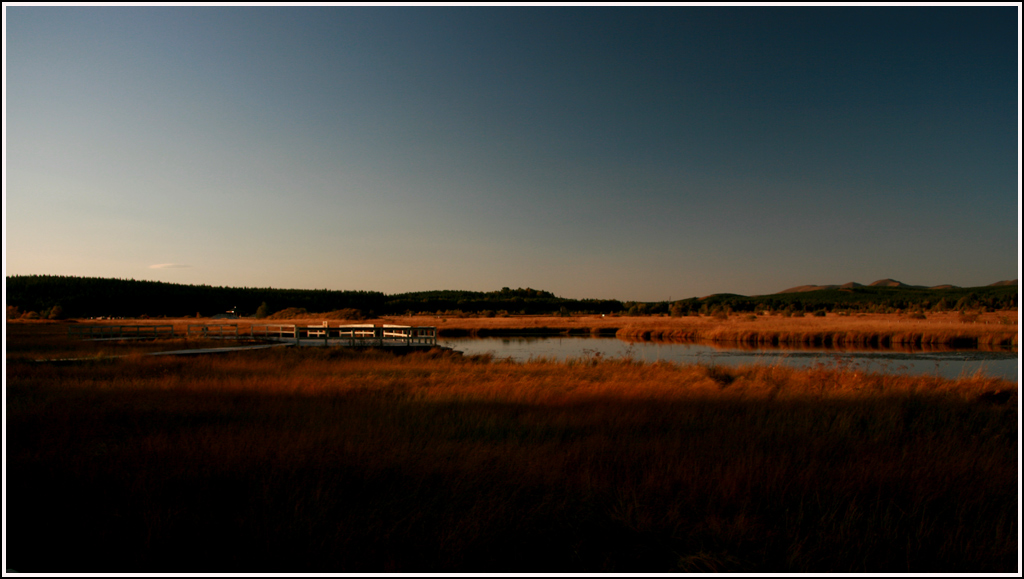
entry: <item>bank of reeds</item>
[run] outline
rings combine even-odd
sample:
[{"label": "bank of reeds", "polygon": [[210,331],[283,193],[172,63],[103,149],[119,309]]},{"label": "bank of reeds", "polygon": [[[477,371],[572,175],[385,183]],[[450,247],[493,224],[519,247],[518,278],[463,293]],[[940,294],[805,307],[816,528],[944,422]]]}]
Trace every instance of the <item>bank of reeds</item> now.
[{"label": "bank of reeds", "polygon": [[788,331],[769,327],[757,328],[730,326],[721,326],[705,330],[668,328],[648,329],[641,326],[620,329],[615,336],[625,340],[647,340],[701,342],[721,342],[777,346],[782,345],[794,345],[824,347],[860,347],[879,348],[908,346],[918,348],[928,346],[970,347],[989,346],[1018,347],[1018,333],[1009,331],[982,331],[966,329],[880,327],[862,330],[848,330],[808,329]]},{"label": "bank of reeds", "polygon": [[956,316],[945,315],[923,320],[893,315],[881,315],[857,317],[843,316],[792,318],[773,316],[736,316],[723,320],[704,318],[674,320],[634,321],[620,328],[615,336],[627,340],[698,341],[775,345],[797,345],[831,347],[922,347],[931,346],[974,347],[983,346],[1018,347],[1018,335],[1015,311],[1011,323],[1000,323],[997,319],[1009,319],[1005,314],[999,318],[991,313],[988,319],[966,323]]},{"label": "bank of reeds", "polygon": [[715,342],[736,344],[784,345],[830,347],[921,347],[934,346],[961,347],[1018,347],[1017,314],[1015,310],[963,316],[956,312],[931,313],[924,317],[899,314],[838,315],[795,317],[752,315],[667,317],[659,316],[612,316],[477,318],[462,319],[411,317],[388,318],[397,323],[416,325],[436,325],[443,336],[487,336],[514,333],[561,333],[581,335],[613,335],[624,340],[654,340],[684,342]]},{"label": "bank of reeds", "polygon": [[724,367],[593,359],[512,363],[435,351],[405,355],[311,348],[179,359],[136,356],[71,364],[42,364],[9,356],[7,374],[7,564],[22,572],[287,572],[1014,572],[1017,567],[1017,385],[980,375],[950,381],[930,376],[876,375],[840,368]]},{"label": "bank of reeds", "polygon": [[[189,324],[236,324],[243,335],[252,325],[271,324],[308,324],[331,319],[331,324],[354,323],[387,323],[418,326],[436,326],[442,337],[470,336],[475,337],[510,335],[570,335],[615,336],[624,340],[648,340],[811,347],[917,348],[936,347],[1019,347],[1017,310],[963,316],[956,312],[930,313],[923,318],[900,314],[837,315],[794,317],[750,315],[665,317],[659,316],[581,316],[563,317],[541,316],[518,316],[494,318],[452,318],[441,316],[402,316],[362,320],[355,310],[320,314],[304,313],[299,317],[259,320],[250,319],[228,320],[182,319],[164,320],[115,320],[68,322],[75,323],[118,325],[125,324],[173,324],[176,335],[184,335]],[[19,321],[8,326],[23,327],[32,323]],[[58,322],[53,328],[64,328],[64,324]]]}]

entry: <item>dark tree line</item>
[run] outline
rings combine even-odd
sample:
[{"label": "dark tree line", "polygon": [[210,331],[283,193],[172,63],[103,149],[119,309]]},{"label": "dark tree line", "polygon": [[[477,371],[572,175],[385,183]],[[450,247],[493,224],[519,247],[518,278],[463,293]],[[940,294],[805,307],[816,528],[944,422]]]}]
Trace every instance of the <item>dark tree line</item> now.
[{"label": "dark tree line", "polygon": [[523,314],[563,314],[576,313],[648,315],[706,315],[724,312],[871,312],[1000,309],[1017,307],[1018,286],[988,286],[969,288],[928,289],[922,288],[864,287],[754,296],[719,294],[670,302],[621,302],[617,300],[565,299],[543,290],[523,288],[484,292],[445,290],[387,295],[381,292],[230,287],[175,284],[162,282],[66,276],[8,276],[7,281],[7,304],[21,312],[59,312],[60,316],[79,318],[103,316],[123,317],[158,316],[177,317],[206,316],[233,311],[240,316],[266,315],[289,308],[300,308],[309,312],[324,313],[347,309],[357,310],[366,315],[390,315],[410,313]]},{"label": "dark tree line", "polygon": [[7,280],[7,304],[17,308],[21,313],[50,311],[57,305],[63,317],[79,318],[105,316],[118,317],[190,317],[199,314],[206,316],[233,311],[240,316],[268,315],[288,308],[295,308],[318,313],[352,309],[367,315],[450,312],[478,313],[503,311],[512,314],[545,314],[569,312],[613,313],[622,310],[622,304],[615,300],[576,300],[560,298],[549,292],[530,288],[506,289],[494,292],[446,291],[416,292],[388,296],[381,292],[230,287],[176,284],[161,282],[66,276],[8,276]]},{"label": "dark tree line", "polygon": [[384,309],[390,313],[402,313],[407,312],[418,313],[455,312],[459,311],[468,313],[503,312],[510,314],[527,314],[576,313],[615,313],[624,310],[622,303],[617,300],[578,300],[557,297],[550,292],[528,288],[511,289],[506,287],[494,292],[444,291],[414,292],[389,296]]},{"label": "dark tree line", "polygon": [[21,312],[40,311],[59,305],[65,317],[95,317],[99,316],[128,317],[150,316],[189,317],[199,314],[208,316],[233,310],[243,316],[253,315],[264,301],[274,311],[290,307],[304,308],[312,312],[323,312],[348,308],[370,311],[381,308],[385,297],[382,292],[218,287],[203,285],[188,285],[149,281],[63,276],[8,276],[7,280],[7,305],[18,307]]},{"label": "dark tree line", "polygon": [[864,287],[845,289],[831,289],[751,297],[732,294],[717,294],[702,299],[694,298],[671,303],[666,302],[654,305],[646,305],[651,314],[663,309],[675,315],[709,314],[718,309],[733,312],[801,312],[805,313],[824,312],[887,313],[898,311],[924,311],[975,310],[979,309],[1000,310],[1018,307],[1018,285],[936,289],[924,288]]}]

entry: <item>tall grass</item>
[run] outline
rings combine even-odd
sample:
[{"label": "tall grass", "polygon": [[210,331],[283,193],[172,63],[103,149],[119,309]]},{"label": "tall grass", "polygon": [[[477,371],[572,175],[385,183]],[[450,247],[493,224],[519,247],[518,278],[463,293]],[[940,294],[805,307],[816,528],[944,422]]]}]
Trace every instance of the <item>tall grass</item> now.
[{"label": "tall grass", "polygon": [[[571,317],[527,316],[489,318],[452,318],[441,316],[396,316],[366,321],[421,326],[436,326],[442,336],[482,336],[512,333],[558,332],[597,335],[614,335],[624,340],[698,341],[715,343],[825,347],[923,348],[928,347],[1018,347],[1017,310],[999,312],[975,313],[965,317],[956,312],[930,313],[924,320],[901,314],[836,315],[800,317],[734,315],[725,318],[710,316],[666,317],[652,316],[575,316]],[[211,320],[184,319],[137,321],[114,320],[84,322],[92,324],[170,323],[178,335],[184,335],[189,324],[238,324],[240,334],[246,334],[251,326],[269,323],[288,323],[307,324],[312,321],[344,319],[354,321],[362,316],[346,311],[319,314],[305,313],[295,318],[268,320]],[[54,333],[67,332],[64,324],[38,322],[34,323],[19,321],[8,324],[8,332],[39,327],[50,327]]]},{"label": "tall grass", "polygon": [[[137,357],[47,365],[9,356],[7,374],[7,566],[23,572],[485,572],[1012,572],[1017,570],[1017,385],[979,374],[958,380],[874,374],[824,367],[800,370],[779,366],[716,367],[592,359],[511,363],[434,351],[403,356],[314,348],[181,359]],[[1008,403],[987,395],[1009,393]]]},{"label": "tall grass", "polygon": [[560,329],[564,331],[607,334],[610,329],[619,339],[634,340],[695,341],[755,344],[876,347],[975,346],[1018,346],[1017,311],[972,314],[966,318],[954,312],[930,314],[924,319],[898,314],[835,315],[803,317],[733,315],[672,317],[644,316],[583,316],[568,318],[533,316],[487,319],[476,318],[462,319],[407,317],[390,318],[398,323],[414,325],[437,325],[442,333],[458,333],[462,335],[486,335],[490,332],[514,329],[529,331],[541,328]]},{"label": "tall grass", "polygon": [[[953,315],[933,315],[933,319],[917,319],[909,316],[877,315],[856,317],[840,316],[795,318],[777,317],[732,318],[726,321],[713,322],[702,319],[683,318],[679,323],[674,320],[654,321],[636,321],[623,326],[616,335],[623,339],[702,341],[778,345],[846,346],[867,347],[988,346],[1018,347],[1018,336],[1015,319],[1013,324],[997,322],[991,313],[982,323],[966,322]],[[1009,317],[1004,314],[1002,318],[1009,322]]]}]

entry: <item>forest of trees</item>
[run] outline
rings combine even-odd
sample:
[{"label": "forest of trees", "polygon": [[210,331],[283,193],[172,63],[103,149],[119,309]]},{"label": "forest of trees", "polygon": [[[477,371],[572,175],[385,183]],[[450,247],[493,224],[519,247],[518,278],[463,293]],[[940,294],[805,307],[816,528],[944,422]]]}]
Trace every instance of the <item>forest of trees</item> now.
[{"label": "forest of trees", "polygon": [[711,314],[721,311],[759,313],[764,311],[787,314],[819,314],[832,312],[883,313],[914,311],[918,312],[956,310],[1002,310],[1018,307],[1018,285],[1002,285],[965,288],[952,287],[944,289],[901,287],[862,286],[854,288],[828,289],[747,297],[734,294],[718,294],[704,298],[693,298],[676,302],[647,305],[648,313],[658,313],[663,310],[673,315]]},{"label": "forest of trees", "polygon": [[161,282],[65,276],[7,276],[8,317],[34,312],[40,317],[178,317],[209,316],[231,311],[242,317],[255,316],[264,317],[288,308],[310,312],[328,312],[342,310],[359,310],[364,316],[414,313],[521,314],[544,314],[578,312],[613,313],[623,310],[621,302],[614,300],[577,300],[560,298],[549,292],[527,288],[507,289],[491,292],[453,291],[433,291],[386,295],[382,292],[231,287],[174,284]]},{"label": "forest of trees", "polygon": [[317,312],[350,308],[366,311],[379,310],[386,298],[382,292],[219,287],[117,279],[64,276],[7,276],[7,307],[16,307],[21,313],[36,312],[41,315],[58,305],[62,316],[77,318],[103,317],[181,317],[208,316],[233,311],[242,316],[253,316],[264,301],[275,311],[291,307]]},{"label": "forest of trees", "polygon": [[24,316],[58,318],[119,317],[178,317],[209,316],[231,311],[242,317],[264,317],[288,308],[317,312],[356,310],[365,316],[407,314],[485,315],[558,314],[699,315],[772,312],[786,315],[819,314],[830,312],[876,312],[958,310],[999,310],[1017,307],[1017,285],[938,289],[866,286],[758,296],[724,294],[667,302],[622,302],[618,300],[566,299],[542,290],[523,288],[483,292],[447,290],[388,294],[372,291],[355,291],[220,287],[118,279],[64,276],[7,276],[6,293],[9,318]]},{"label": "forest of trees", "polygon": [[450,312],[479,313],[487,314],[502,312],[510,314],[544,314],[581,312],[592,313],[615,313],[623,310],[623,304],[617,300],[580,300],[561,298],[547,291],[524,288],[512,289],[505,287],[498,291],[488,292],[454,291],[450,290],[406,293],[393,295],[388,297],[383,309],[389,313]]}]

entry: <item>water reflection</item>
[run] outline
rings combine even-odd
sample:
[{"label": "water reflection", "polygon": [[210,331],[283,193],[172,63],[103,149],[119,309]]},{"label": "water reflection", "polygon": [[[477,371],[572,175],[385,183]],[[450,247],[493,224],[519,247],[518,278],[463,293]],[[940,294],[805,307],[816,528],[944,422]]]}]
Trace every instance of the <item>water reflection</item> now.
[{"label": "water reflection", "polygon": [[650,341],[624,341],[616,338],[559,336],[554,337],[439,338],[439,344],[470,354],[492,353],[496,357],[524,361],[534,358],[564,359],[601,357],[605,358],[626,357],[650,362],[659,361],[728,365],[732,366],[757,363],[786,365],[803,368],[824,365],[858,369],[862,371],[936,375],[948,378],[968,376],[980,371],[987,375],[1017,381],[1019,358],[1016,350],[1001,348],[954,349],[948,347],[924,345],[889,348],[828,348],[800,345],[782,347],[768,345]]},{"label": "water reflection", "polygon": [[[923,353],[949,353],[966,351],[965,349],[939,344],[921,344],[899,343],[886,346],[871,344],[859,344],[855,346],[827,346],[799,343],[773,344],[762,344],[747,342],[693,342],[658,340],[643,340],[639,341],[629,340],[630,343],[637,342],[645,344],[667,344],[671,345],[692,344],[700,345],[723,351],[804,351],[842,353],[888,352],[910,353],[914,354]],[[969,351],[1006,353],[1016,356],[1016,350],[1010,346],[991,345],[985,344],[970,349]]]}]

